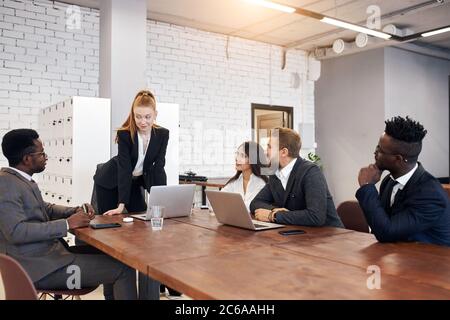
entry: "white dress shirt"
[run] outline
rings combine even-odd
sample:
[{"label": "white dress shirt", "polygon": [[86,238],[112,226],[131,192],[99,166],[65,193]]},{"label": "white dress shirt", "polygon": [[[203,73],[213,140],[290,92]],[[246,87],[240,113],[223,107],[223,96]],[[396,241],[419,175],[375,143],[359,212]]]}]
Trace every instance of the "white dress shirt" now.
[{"label": "white dress shirt", "polygon": [[147,150],[150,143],[151,137],[151,130],[150,133],[149,140],[147,144],[144,151],[144,140],[140,134],[138,132],[138,159],[136,163],[135,167],[132,173],[133,176],[138,177],[136,176],[141,176],[143,173],[143,166]]},{"label": "white dress shirt", "polygon": [[391,174],[390,178],[398,182],[393,188],[391,195],[390,202],[390,206],[392,206],[394,202],[396,193],[399,191],[397,190],[402,190],[413,175],[416,170],[417,170],[418,166],[417,162],[415,166],[415,167],[406,174],[396,179],[393,178]]},{"label": "white dress shirt", "polygon": [[24,172],[13,167],[7,167],[7,168],[15,171],[25,178],[27,180],[31,182],[32,181],[32,177],[28,174]]},{"label": "white dress shirt", "polygon": [[241,174],[238,179],[231,182],[224,187],[222,191],[228,192],[237,193],[241,194],[248,211],[251,202],[254,198],[259,192],[266,184],[264,180],[252,174],[251,175],[248,183],[246,192],[244,192],[244,187],[243,174]]},{"label": "white dress shirt", "polygon": [[297,159],[295,158],[287,165],[283,168],[281,169],[277,169],[277,172],[276,170],[275,174],[281,182],[284,189],[286,190],[287,184],[292,170],[295,164]]}]

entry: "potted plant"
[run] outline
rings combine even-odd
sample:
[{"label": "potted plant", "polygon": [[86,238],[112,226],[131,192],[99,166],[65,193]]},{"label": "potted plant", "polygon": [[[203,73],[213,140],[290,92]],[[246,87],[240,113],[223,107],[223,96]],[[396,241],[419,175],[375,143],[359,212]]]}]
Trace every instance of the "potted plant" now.
[{"label": "potted plant", "polygon": [[307,159],[312,162],[316,164],[321,170],[323,169],[323,165],[320,157],[316,154],[312,152],[309,152],[307,156]]}]

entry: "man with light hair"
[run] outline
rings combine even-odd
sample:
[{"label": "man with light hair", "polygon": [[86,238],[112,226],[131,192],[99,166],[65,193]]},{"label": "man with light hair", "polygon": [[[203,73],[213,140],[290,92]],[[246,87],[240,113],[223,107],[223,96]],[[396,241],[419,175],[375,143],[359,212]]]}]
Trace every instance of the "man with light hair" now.
[{"label": "man with light hair", "polygon": [[255,214],[257,220],[282,224],[305,226],[323,226],[344,227],[338,216],[324,176],[320,168],[315,164],[300,157],[301,140],[299,134],[288,128],[276,128],[271,133],[267,151],[271,165],[278,164],[275,174],[270,176],[268,184],[259,192],[250,205],[251,212]]}]

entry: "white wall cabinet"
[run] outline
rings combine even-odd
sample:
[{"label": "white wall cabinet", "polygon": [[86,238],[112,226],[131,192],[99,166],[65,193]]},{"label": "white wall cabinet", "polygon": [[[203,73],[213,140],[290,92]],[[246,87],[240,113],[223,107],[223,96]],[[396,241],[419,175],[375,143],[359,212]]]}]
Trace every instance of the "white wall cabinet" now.
[{"label": "white wall cabinet", "polygon": [[69,206],[75,206],[90,201],[93,187],[93,178],[97,164],[110,160],[111,106],[109,99],[81,97],[73,97],[66,100],[42,109],[39,115],[39,127],[38,131],[48,157],[47,165],[45,171],[37,176],[44,201]]}]

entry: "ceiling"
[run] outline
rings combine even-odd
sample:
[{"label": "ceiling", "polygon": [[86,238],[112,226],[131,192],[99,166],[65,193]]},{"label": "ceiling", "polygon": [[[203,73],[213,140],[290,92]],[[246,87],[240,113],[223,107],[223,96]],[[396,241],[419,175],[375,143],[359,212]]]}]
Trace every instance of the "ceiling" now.
[{"label": "ceiling", "polygon": [[[330,47],[336,38],[342,38],[350,41],[354,40],[356,33],[325,24],[317,20],[296,14],[289,14],[251,4],[243,0],[148,0],[148,18],[154,20],[230,35],[292,48],[311,50],[322,47]],[[365,25],[368,17],[366,11],[369,6],[376,5],[381,8],[381,25],[394,24],[399,27],[411,29],[415,33],[449,25],[450,19],[450,0],[281,0],[277,1],[281,3],[310,10],[358,24]],[[430,46],[450,53],[450,32],[425,39],[415,42],[422,46]],[[99,0],[64,0],[64,2],[95,8],[99,8]]]}]

